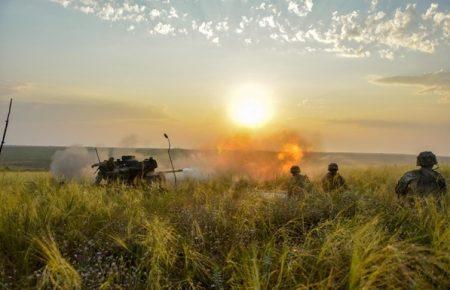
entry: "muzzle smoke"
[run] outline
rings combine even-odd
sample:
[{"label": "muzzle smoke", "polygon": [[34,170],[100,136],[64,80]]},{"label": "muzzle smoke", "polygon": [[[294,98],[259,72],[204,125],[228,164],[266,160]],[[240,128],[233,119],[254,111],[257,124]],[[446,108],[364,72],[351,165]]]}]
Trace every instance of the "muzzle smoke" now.
[{"label": "muzzle smoke", "polygon": [[89,153],[87,149],[82,147],[70,147],[64,150],[58,151],[53,155],[52,160],[50,167],[51,172],[52,176],[59,179],[80,181],[85,180],[91,180],[94,176],[95,170],[91,168],[91,164],[95,163],[96,158],[93,154]]},{"label": "muzzle smoke", "polygon": [[246,133],[241,133],[223,138],[215,144],[215,150],[195,153],[188,157],[176,160],[177,166],[187,167],[186,174],[195,178],[206,178],[214,175],[229,174],[243,176],[263,180],[271,179],[288,173],[291,166],[301,164],[303,160],[311,149],[312,145],[296,132],[292,131],[284,131],[265,135]]}]

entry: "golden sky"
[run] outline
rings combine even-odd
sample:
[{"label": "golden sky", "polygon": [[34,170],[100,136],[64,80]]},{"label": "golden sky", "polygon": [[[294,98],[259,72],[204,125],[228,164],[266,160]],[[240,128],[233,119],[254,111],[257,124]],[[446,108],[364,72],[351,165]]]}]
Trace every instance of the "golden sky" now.
[{"label": "golden sky", "polygon": [[324,151],[414,153],[421,150],[433,150],[439,154],[450,155],[450,5],[447,1],[331,1],[195,1],[189,4],[182,1],[157,1],[33,0],[17,1],[7,0],[0,3],[0,111],[5,113],[7,100],[13,96],[15,103],[7,143],[26,145],[87,145],[161,147],[166,145],[161,133],[169,132],[176,147],[199,148],[213,144],[223,136],[245,129],[261,134],[289,129],[296,131]]}]

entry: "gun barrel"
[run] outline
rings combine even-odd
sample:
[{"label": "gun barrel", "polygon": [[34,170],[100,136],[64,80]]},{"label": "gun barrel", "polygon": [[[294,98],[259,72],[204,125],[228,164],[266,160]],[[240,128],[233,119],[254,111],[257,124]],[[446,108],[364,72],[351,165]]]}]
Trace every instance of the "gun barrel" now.
[{"label": "gun barrel", "polygon": [[163,171],[159,171],[156,173],[164,173],[162,174],[170,173],[183,172],[183,169],[179,169],[175,170],[171,170]]}]

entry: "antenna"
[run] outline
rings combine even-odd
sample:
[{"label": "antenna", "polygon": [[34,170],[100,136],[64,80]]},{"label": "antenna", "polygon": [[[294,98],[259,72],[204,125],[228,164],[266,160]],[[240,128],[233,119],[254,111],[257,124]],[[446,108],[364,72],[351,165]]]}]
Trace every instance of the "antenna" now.
[{"label": "antenna", "polygon": [[12,103],[13,99],[11,98],[9,103],[9,107],[4,129],[1,143],[0,144],[0,157],[2,152],[2,151],[4,143],[5,143],[6,134],[8,127],[9,121],[12,105]]},{"label": "antenna", "polygon": [[171,156],[171,144],[169,136],[165,133],[164,132],[164,136],[168,141],[168,146],[169,144],[168,150],[168,154],[172,169],[174,177],[175,187],[177,187],[177,179],[173,163]]}]

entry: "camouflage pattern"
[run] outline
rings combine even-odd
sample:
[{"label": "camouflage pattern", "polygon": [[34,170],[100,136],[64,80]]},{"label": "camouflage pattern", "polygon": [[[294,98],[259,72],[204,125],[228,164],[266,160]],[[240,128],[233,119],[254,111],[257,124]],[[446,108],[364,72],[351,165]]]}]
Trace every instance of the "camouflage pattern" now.
[{"label": "camouflage pattern", "polygon": [[322,182],[322,187],[324,191],[329,192],[340,189],[342,189],[346,188],[346,186],[345,179],[338,173],[329,172],[323,177]]},{"label": "camouflage pattern", "polygon": [[423,151],[417,157],[417,166],[421,166],[420,169],[407,172],[401,177],[396,186],[395,191],[399,196],[416,195],[422,197],[424,197],[432,195],[437,197],[446,194],[447,190],[446,182],[444,178],[440,173],[433,169],[433,165],[437,165],[437,158],[431,151]]},{"label": "camouflage pattern", "polygon": [[111,173],[115,171],[116,166],[114,160],[114,158],[109,158],[109,159],[99,163],[92,165],[92,168],[97,167],[97,175],[95,181],[96,184],[100,184],[103,180],[108,180],[106,181],[111,182],[112,177]]},{"label": "camouflage pattern", "polygon": [[434,196],[440,196],[446,194],[447,190],[446,182],[443,176],[438,172],[432,169],[423,167],[419,169],[407,172],[400,178],[395,189],[396,193],[400,196],[415,195],[422,197],[433,195]]},{"label": "camouflage pattern", "polygon": [[129,185],[133,185],[137,179],[144,180],[148,182],[161,181],[163,180],[159,174],[154,174],[155,170],[158,166],[156,160],[151,157],[142,161],[138,161],[133,155],[126,155],[115,161],[111,158],[100,163],[95,164],[91,167],[98,167],[98,170],[96,178],[96,184],[100,184],[104,179],[107,183],[116,182],[121,182]]},{"label": "camouflage pattern", "polygon": [[305,175],[301,175],[300,172],[301,172],[299,167],[297,166],[292,166],[290,171],[292,175],[292,177],[288,185],[288,189],[287,194],[288,198],[299,197],[303,195],[310,189],[311,185],[309,178]]},{"label": "camouflage pattern", "polygon": [[347,187],[344,179],[338,172],[339,166],[335,163],[330,163],[328,166],[328,173],[323,177],[322,182],[322,187],[324,191],[329,192],[340,189]]}]

